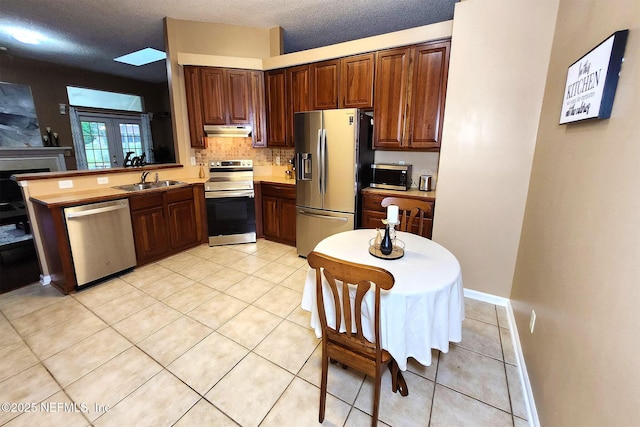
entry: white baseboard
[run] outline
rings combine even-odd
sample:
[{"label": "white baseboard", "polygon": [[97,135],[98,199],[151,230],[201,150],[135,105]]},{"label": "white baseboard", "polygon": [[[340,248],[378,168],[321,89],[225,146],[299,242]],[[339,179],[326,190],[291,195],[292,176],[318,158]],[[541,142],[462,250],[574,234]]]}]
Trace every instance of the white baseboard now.
[{"label": "white baseboard", "polygon": [[496,305],[505,307],[506,309],[513,347],[518,361],[518,369],[521,386],[523,390],[529,425],[533,427],[540,427],[540,424],[536,408],[532,390],[521,346],[518,332],[512,307],[509,299],[469,289],[464,289],[464,296],[476,300]]},{"label": "white baseboard", "polygon": [[507,298],[501,297],[486,293],[464,288],[464,296],[472,299],[488,303],[505,307],[509,306],[509,299]]}]

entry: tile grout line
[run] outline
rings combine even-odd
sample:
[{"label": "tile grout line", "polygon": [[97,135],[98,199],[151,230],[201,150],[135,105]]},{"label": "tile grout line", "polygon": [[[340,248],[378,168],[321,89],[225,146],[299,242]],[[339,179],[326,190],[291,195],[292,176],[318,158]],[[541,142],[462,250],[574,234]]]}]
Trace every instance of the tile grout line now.
[{"label": "tile grout line", "polygon": [[[297,267],[276,261],[289,253],[283,253],[282,255],[274,260],[269,260],[265,258],[260,258],[269,262],[266,266],[276,263],[292,268],[293,272],[289,274],[277,283],[271,282],[275,284],[266,292],[250,303],[247,303],[247,306],[230,318],[216,328],[211,328],[196,319],[194,319],[188,315],[191,311],[214,298],[219,294],[223,294],[236,299],[236,297],[226,293],[226,290],[234,286],[232,285],[223,291],[212,288],[204,284],[197,280],[194,280],[171,268],[160,265],[160,266],[169,270],[186,278],[209,288],[218,293],[212,297],[205,300],[196,307],[184,312],[172,307],[164,301],[166,299],[182,290],[180,290],[169,295],[168,295],[162,299],[157,298],[154,296],[123,279],[125,282],[133,288],[132,292],[136,289],[153,299],[156,302],[160,302],[165,306],[179,313],[180,315],[178,319],[174,319],[170,324],[184,317],[192,320],[212,330],[211,332],[197,342],[181,353],[181,355],[175,358],[165,366],[148,353],[138,346],[139,343],[168,325],[165,325],[158,329],[148,334],[144,337],[138,340],[138,344],[132,342],[132,341],[123,335],[110,324],[99,316],[90,308],[78,300],[73,299],[78,302],[90,312],[101,320],[108,326],[105,327],[109,328],[125,339],[141,352],[156,362],[161,368],[157,373],[138,386],[130,393],[120,399],[114,406],[118,404],[128,397],[133,393],[138,390],[152,379],[157,377],[157,375],[165,371],[175,378],[190,389],[200,398],[192,405],[173,422],[177,422],[184,417],[202,400],[206,401],[218,410],[234,423],[238,424],[237,421],[231,417],[212,402],[208,400],[205,396],[208,393],[247,357],[251,353],[275,366],[280,368],[285,371],[293,374],[292,378],[273,404],[259,422],[262,423],[274,409],[278,403],[282,401],[284,395],[296,379],[298,378],[315,388],[319,388],[307,380],[299,376],[302,371],[312,357],[320,343],[318,343],[310,353],[299,369],[294,373],[261,355],[255,352],[255,349],[268,338],[270,334],[287,321],[293,325],[303,326],[288,318],[299,308],[299,304],[282,317],[268,310],[266,310],[255,305],[256,302],[265,295],[272,291],[275,287],[280,286],[299,292],[299,291],[281,285],[281,283],[296,273],[305,266],[304,265]],[[224,375],[220,378],[203,394],[199,393],[188,384],[168,369],[168,366],[180,357],[192,349],[212,334],[213,332],[217,333],[248,350],[244,356],[230,368],[226,371]],[[250,306],[254,307],[276,316],[280,318],[276,325],[264,336],[260,339],[258,343],[251,348],[248,348],[231,338],[218,332],[219,328],[231,321]],[[363,389],[366,378],[366,376],[360,383],[358,390],[355,395],[353,403],[349,403],[330,393],[330,395],[349,406],[349,411],[348,411],[343,425],[346,425],[351,415],[357,411],[361,411],[354,405]],[[438,375],[441,367],[440,364],[440,356],[443,354],[439,352],[437,360],[436,372],[433,381],[433,391],[431,399],[431,404],[429,420],[429,425],[431,425],[435,396],[436,387],[438,384]],[[45,368],[48,373],[54,380],[69,399],[73,402],[73,400],[67,393],[66,389],[60,385],[55,377],[49,371],[37,355],[36,358],[41,365]],[[444,387],[454,392],[468,397],[479,402],[492,407],[506,413],[507,412],[503,410],[480,400],[459,392],[441,384]],[[506,371],[506,363],[504,360],[504,349],[502,346],[502,336],[499,336],[503,360],[502,361],[505,372],[505,378],[507,381],[507,389],[509,394],[508,379]],[[123,353],[121,352],[92,370],[91,372]],[[471,350],[463,349],[492,359],[492,357]],[[240,251],[238,251],[248,256],[255,256],[259,258],[255,253],[247,253]],[[143,310],[143,309],[129,315],[118,321],[121,321]],[[252,273],[244,273],[249,277],[260,277],[254,276],[255,271]],[[194,254],[191,254],[192,256],[209,260],[209,259],[200,257]],[[416,373],[415,374],[424,378],[429,379],[420,374]],[[13,329],[13,326],[7,318],[7,321]],[[515,416],[511,413],[513,423]],[[513,410],[510,399],[511,412],[513,412]],[[498,327],[500,332],[500,326],[499,325],[491,325]],[[222,268],[232,268],[223,265]],[[97,333],[105,329],[104,328],[95,333]],[[186,289],[194,284],[190,284]],[[18,334],[18,336],[22,338],[22,335]],[[408,368],[407,372],[412,372]],[[482,320],[474,319],[482,322]],[[28,347],[30,351],[32,351],[30,347]],[[128,347],[124,351],[132,347]],[[96,419],[97,421],[102,415]],[[210,261],[214,263],[216,261]],[[366,412],[362,412],[368,415]],[[78,380],[77,378],[74,382]]]}]

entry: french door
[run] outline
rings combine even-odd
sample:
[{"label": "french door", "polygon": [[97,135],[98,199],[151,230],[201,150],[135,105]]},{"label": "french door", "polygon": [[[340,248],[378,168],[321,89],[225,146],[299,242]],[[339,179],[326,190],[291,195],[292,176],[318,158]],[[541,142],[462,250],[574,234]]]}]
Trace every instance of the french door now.
[{"label": "french door", "polygon": [[[132,116],[82,112],[78,112],[78,117],[81,129],[87,168],[92,169],[100,169],[124,166],[125,157],[129,153],[129,159],[142,156],[146,151],[143,143],[145,139],[144,130],[140,117]],[[146,158],[147,163],[152,159]]]}]

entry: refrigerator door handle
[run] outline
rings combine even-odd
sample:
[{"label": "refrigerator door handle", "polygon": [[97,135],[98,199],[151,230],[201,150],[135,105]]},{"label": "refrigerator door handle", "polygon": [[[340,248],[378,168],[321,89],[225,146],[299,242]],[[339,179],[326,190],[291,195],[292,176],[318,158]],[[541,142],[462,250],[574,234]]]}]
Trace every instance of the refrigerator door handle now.
[{"label": "refrigerator door handle", "polygon": [[322,159],[322,129],[318,129],[317,146],[316,144],[317,151],[318,177],[318,190],[321,195],[322,193],[324,175],[324,171],[323,169],[324,163]]},{"label": "refrigerator door handle", "polygon": [[326,165],[327,157],[326,152],[327,148],[326,135],[326,129],[323,128],[322,131],[322,160],[321,158],[322,166],[322,194],[326,194],[327,180],[326,174],[327,170],[327,163]]},{"label": "refrigerator door handle", "polygon": [[298,210],[299,214],[307,216],[319,218],[344,222],[345,222],[349,220],[345,217],[339,217],[327,215],[316,214],[308,212],[303,210]]}]

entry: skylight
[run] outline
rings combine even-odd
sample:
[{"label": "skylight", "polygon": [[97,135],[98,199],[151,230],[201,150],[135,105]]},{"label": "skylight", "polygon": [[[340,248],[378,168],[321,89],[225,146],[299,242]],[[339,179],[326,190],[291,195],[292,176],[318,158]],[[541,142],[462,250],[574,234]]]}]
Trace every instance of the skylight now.
[{"label": "skylight", "polygon": [[166,59],[166,53],[152,48],[146,48],[120,57],[114,58],[114,61],[125,63],[130,65],[139,66],[144,65],[164,59]]}]

